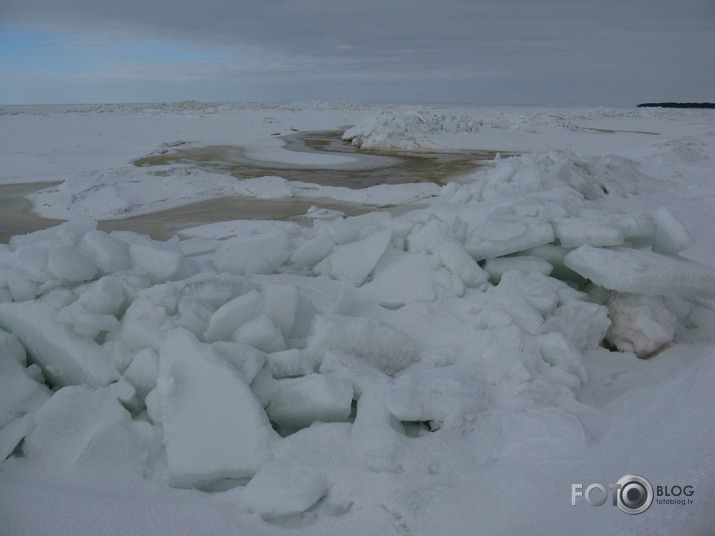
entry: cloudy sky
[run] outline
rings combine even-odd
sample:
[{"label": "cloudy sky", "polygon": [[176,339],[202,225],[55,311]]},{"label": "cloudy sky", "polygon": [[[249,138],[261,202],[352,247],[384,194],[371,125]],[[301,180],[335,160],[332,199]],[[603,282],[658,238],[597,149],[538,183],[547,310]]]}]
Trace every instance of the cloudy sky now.
[{"label": "cloudy sky", "polygon": [[0,103],[66,103],[175,101],[179,100],[232,101],[355,100],[381,102],[630,105],[653,100],[715,101],[715,0],[0,0]]}]

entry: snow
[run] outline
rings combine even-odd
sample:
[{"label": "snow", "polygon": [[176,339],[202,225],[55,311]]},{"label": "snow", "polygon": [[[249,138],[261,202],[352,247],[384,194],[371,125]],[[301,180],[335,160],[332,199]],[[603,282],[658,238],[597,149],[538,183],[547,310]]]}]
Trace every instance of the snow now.
[{"label": "snow", "polygon": [[[124,105],[4,115],[0,127],[0,183],[53,182],[32,197],[34,212],[69,222],[9,239],[0,249],[0,514],[7,534],[278,534],[559,534],[563,533],[704,534],[713,526],[712,414],[715,373],[715,242],[713,236],[715,120],[709,112],[682,110],[360,105],[346,103],[249,105],[188,103]],[[241,180],[188,163],[139,168],[131,162],[145,155],[211,145],[239,145],[248,159],[277,168],[377,170],[395,161],[368,151],[453,152],[495,149],[503,155],[445,183],[384,184],[356,190],[270,176]],[[154,225],[140,216],[198,201],[237,196],[250,199],[307,199],[316,206],[296,221],[175,221],[181,233],[166,242],[86,219],[116,220],[135,216],[142,233]],[[644,514],[631,517],[610,506],[569,505],[571,484],[610,483],[634,471],[657,485],[693,485],[692,505],[655,504]],[[346,154],[293,151],[280,137],[298,131],[346,129],[344,138],[361,149]],[[376,207],[400,206],[350,217],[344,204],[339,211],[319,207],[325,199]]]}]

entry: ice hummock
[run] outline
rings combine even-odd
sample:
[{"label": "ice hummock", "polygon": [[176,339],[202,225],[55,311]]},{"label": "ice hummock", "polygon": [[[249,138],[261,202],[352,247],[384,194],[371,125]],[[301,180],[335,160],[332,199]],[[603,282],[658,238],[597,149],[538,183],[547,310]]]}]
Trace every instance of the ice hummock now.
[{"label": "ice hummock", "polygon": [[[38,510],[62,513],[48,519],[59,532],[90,533],[85,518],[106,520],[129,503],[146,517],[105,524],[108,531],[160,525],[185,534],[195,527],[182,522],[198,518],[219,532],[316,531],[434,533],[450,512],[447,529],[463,533],[485,526],[513,534],[542,523],[553,531],[598,526],[622,533],[623,522],[574,509],[557,520],[532,514],[559,507],[558,490],[580,470],[590,480],[606,469],[614,475],[636,457],[649,476],[665,465],[678,474],[695,474],[696,496],[707,494],[708,459],[695,445],[713,443],[707,415],[712,403],[712,327],[714,323],[710,270],[678,256],[694,242],[670,209],[639,212],[618,210],[609,202],[633,190],[646,161],[559,151],[540,152],[498,160],[460,183],[444,186],[428,205],[401,215],[373,214],[301,227],[283,222],[203,228],[192,241],[157,242],[131,233],[104,233],[91,222],[75,222],[0,245],[0,341],[2,373],[0,437],[2,505],[13,528],[42,524]],[[459,117],[423,115],[426,136],[442,144],[446,136],[552,128],[562,117],[498,115],[478,120],[472,132],[459,126]],[[601,112],[568,112],[569,144],[585,131],[574,123],[638,118]],[[643,520],[643,534],[664,529],[664,509]],[[707,520],[694,505],[679,521]],[[700,238],[695,253],[707,257],[702,230],[688,225]],[[591,134],[589,138],[623,140],[635,134]],[[528,496],[530,515],[512,502]],[[170,489],[167,484],[213,492]],[[646,265],[638,275],[627,267]]]}]

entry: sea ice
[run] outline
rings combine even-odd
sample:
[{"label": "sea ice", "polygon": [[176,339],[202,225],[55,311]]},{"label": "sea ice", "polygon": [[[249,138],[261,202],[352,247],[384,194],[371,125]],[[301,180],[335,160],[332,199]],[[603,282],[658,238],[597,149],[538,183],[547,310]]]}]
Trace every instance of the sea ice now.
[{"label": "sea ice", "polygon": [[96,267],[101,271],[106,274],[128,269],[130,265],[130,261],[126,244],[121,241],[102,231],[98,230],[91,230],[83,236],[78,245],[79,251],[86,257],[93,262]]},{"label": "sea ice", "polygon": [[316,357],[319,364],[328,351],[341,351],[361,357],[386,374],[392,375],[419,361],[419,353],[415,344],[406,334],[379,320],[367,317],[352,317],[335,314],[324,314],[315,316],[308,340],[307,351]]},{"label": "sea ice", "polygon": [[267,315],[263,314],[253,318],[242,324],[237,328],[232,337],[233,341],[249,345],[262,351],[267,353],[280,351],[286,349],[286,343],[280,329],[271,320]]},{"label": "sea ice", "polygon": [[[45,386],[36,381],[38,374],[37,365],[31,365],[29,369],[24,366],[25,352],[15,336],[0,330],[0,437],[4,436],[2,429],[11,422],[38,407],[49,398],[50,393]],[[9,453],[0,452],[0,459],[4,459]]]},{"label": "sea ice", "polygon": [[219,341],[211,344],[212,351],[217,355],[223,358],[237,370],[246,384],[250,384],[266,362],[266,354],[263,352],[249,345],[235,342]]},{"label": "sea ice", "polygon": [[467,287],[476,287],[488,280],[489,276],[476,262],[462,246],[456,242],[445,242],[442,246],[437,249],[436,253],[442,264],[446,268],[452,273],[458,276]]},{"label": "sea ice", "polygon": [[359,241],[336,247],[335,251],[314,267],[316,271],[357,287],[363,284],[389,246],[392,235],[391,230],[382,230]]},{"label": "sea ice", "polygon": [[652,246],[653,251],[666,254],[676,254],[688,248],[694,244],[694,239],[688,232],[680,221],[676,219],[670,211],[665,207],[659,207],[652,215],[655,225],[655,231]]},{"label": "sea ice", "polygon": [[91,280],[96,275],[97,269],[95,265],[73,247],[67,246],[58,246],[49,248],[47,268],[56,278],[65,282],[72,283]]},{"label": "sea ice", "polygon": [[141,269],[145,271],[153,283],[162,283],[167,281],[185,278],[188,274],[185,260],[182,254],[178,251],[174,251],[170,249],[161,248],[146,244],[131,244],[129,247],[129,255],[132,267]]},{"label": "sea ice", "polygon": [[533,273],[539,273],[547,276],[552,272],[553,268],[552,264],[540,257],[524,255],[523,256],[507,257],[500,257],[487,260],[484,270],[489,274],[489,278],[492,283],[498,283],[506,272],[511,271],[515,271],[526,274]]},{"label": "sea ice", "polygon": [[263,274],[272,273],[292,256],[289,244],[289,237],[285,228],[274,228],[264,232],[249,236],[240,236],[227,240],[215,253],[215,264],[219,270],[239,274]]},{"label": "sea ice", "polygon": [[550,243],[555,239],[552,225],[547,222],[536,220],[514,220],[512,221],[501,221],[489,222],[486,226],[477,228],[470,233],[465,242],[465,247],[476,261],[502,256]]},{"label": "sea ice", "polygon": [[263,299],[263,313],[279,328],[284,339],[288,339],[296,319],[296,314],[299,304],[299,296],[298,292],[294,286],[286,285],[272,284],[264,287],[261,292]]},{"label": "sea ice", "polygon": [[618,246],[624,244],[624,236],[622,230],[617,226],[611,223],[592,219],[582,218],[566,218],[553,221],[553,225],[555,237],[559,240],[562,247],[569,248],[575,248],[586,244],[594,246]]},{"label": "sea ice", "polygon": [[374,277],[360,288],[360,295],[365,296],[379,303],[390,305],[403,305],[408,303],[429,302],[433,301],[437,294],[435,289],[434,272],[434,264],[431,260],[431,256],[419,253],[409,254],[393,248],[387,251],[376,267]]},{"label": "sea ice", "polygon": [[618,248],[608,249],[582,246],[567,255],[564,260],[566,266],[588,279],[603,287],[621,292],[650,295],[669,295],[676,294],[709,297],[715,297],[715,268],[682,257],[661,254],[653,251]]},{"label": "sea ice", "polygon": [[268,408],[268,412],[271,419],[287,431],[292,431],[309,426],[315,421],[326,422],[345,422],[350,415],[353,396],[353,388],[350,382],[324,374],[312,374],[295,381],[291,381],[277,389],[272,395]]},{"label": "sea ice", "polygon": [[181,327],[168,333],[161,347],[157,388],[160,401],[160,419],[164,432],[169,483],[177,487],[201,487],[225,478],[237,478],[253,476],[265,460],[272,431],[264,410],[240,375],[227,363],[212,352],[209,345],[202,343],[190,332]]},{"label": "sea ice", "polygon": [[570,300],[558,307],[554,313],[544,321],[544,327],[546,331],[555,331],[561,333],[582,352],[588,349],[597,348],[603,340],[610,323],[607,307],[593,303],[579,300]]},{"label": "sea ice", "polygon": [[0,327],[16,335],[28,351],[33,361],[39,364],[49,382],[56,386],[83,384],[94,386],[106,385],[119,378],[119,374],[115,368],[108,353],[93,340],[83,338],[74,333],[68,325],[62,322],[54,310],[40,303],[39,302],[0,303]]},{"label": "sea ice", "polygon": [[135,389],[136,393],[141,399],[145,399],[148,394],[156,387],[157,378],[159,373],[159,357],[155,351],[151,348],[145,348],[135,354],[130,364],[124,372],[123,376]]},{"label": "sea ice", "polygon": [[267,366],[272,376],[277,379],[306,376],[314,371],[315,365],[311,356],[301,349],[293,348],[287,350],[270,353],[266,356]]},{"label": "sea ice", "polygon": [[322,232],[302,244],[291,254],[290,261],[295,264],[302,266],[313,267],[329,255],[336,243],[330,234],[326,232]]},{"label": "sea ice", "polygon": [[221,340],[229,340],[239,326],[253,318],[258,312],[262,305],[262,300],[261,295],[257,290],[252,290],[226,303],[214,312],[210,320],[204,337],[207,342],[215,342]]}]

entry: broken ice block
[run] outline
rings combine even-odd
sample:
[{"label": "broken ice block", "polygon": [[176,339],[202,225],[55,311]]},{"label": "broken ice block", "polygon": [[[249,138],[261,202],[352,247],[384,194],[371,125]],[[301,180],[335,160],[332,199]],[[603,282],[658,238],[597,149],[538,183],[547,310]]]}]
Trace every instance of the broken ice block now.
[{"label": "broken ice block", "polygon": [[566,255],[564,262],[566,266],[595,283],[608,289],[647,295],[670,295],[674,294],[715,297],[715,268],[682,257],[661,254],[653,251],[620,248],[608,249],[583,246]]}]

